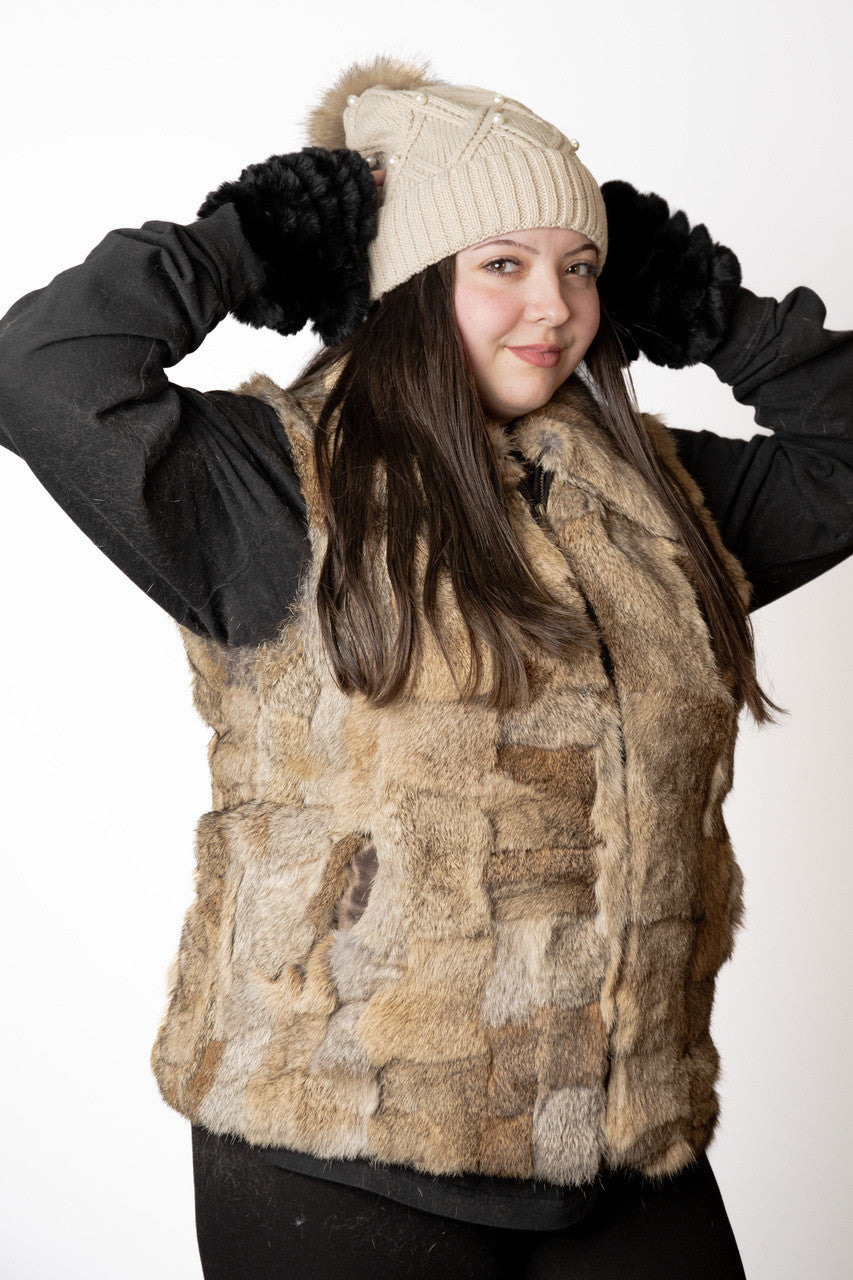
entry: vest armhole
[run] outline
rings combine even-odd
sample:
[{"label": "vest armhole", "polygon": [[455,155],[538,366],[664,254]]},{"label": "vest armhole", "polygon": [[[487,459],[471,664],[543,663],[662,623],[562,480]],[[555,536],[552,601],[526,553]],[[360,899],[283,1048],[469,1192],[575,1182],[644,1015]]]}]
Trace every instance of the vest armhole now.
[{"label": "vest armhole", "polygon": [[744,607],[748,609],[753,593],[753,588],[740,561],[735,554],[726,547],[718,526],[707,504],[701,488],[679,458],[675,438],[661,418],[656,414],[642,413],[641,417],[660,460],[679,485],[694,512],[706,530],[713,544],[730,575]]}]

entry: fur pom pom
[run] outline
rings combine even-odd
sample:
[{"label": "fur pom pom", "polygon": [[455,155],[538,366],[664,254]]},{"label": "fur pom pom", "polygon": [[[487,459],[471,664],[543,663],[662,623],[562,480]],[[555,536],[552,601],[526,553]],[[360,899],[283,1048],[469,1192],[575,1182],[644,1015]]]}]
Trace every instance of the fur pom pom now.
[{"label": "fur pom pom", "polygon": [[443,84],[448,82],[433,77],[427,59],[422,59],[418,62],[387,55],[380,55],[365,63],[355,62],[341,72],[334,84],[323,95],[319,101],[300,122],[309,144],[332,150],[346,146],[342,116],[350,94],[359,95],[369,88],[380,85],[396,90],[417,88],[430,84]]}]

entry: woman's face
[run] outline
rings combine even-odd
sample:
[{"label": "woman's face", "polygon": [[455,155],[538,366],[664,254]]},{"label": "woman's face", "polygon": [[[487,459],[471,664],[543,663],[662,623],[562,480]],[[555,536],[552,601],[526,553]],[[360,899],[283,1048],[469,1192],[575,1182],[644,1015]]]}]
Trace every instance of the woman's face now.
[{"label": "woman's face", "polygon": [[[546,404],[557,388],[579,365],[599,328],[600,310],[596,280],[598,252],[584,234],[561,228],[540,228],[505,233],[455,253],[455,315],[462,341],[471,363],[484,408],[491,418],[503,423]],[[528,362],[512,348],[549,345],[559,348],[558,359],[549,367]]]}]

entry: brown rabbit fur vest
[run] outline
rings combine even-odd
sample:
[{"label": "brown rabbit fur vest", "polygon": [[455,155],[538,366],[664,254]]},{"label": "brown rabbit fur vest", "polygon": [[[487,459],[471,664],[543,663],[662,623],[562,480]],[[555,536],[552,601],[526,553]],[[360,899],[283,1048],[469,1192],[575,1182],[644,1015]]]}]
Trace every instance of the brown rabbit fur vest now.
[{"label": "brown rabbit fur vest", "polygon": [[[380,711],[339,689],[324,655],[316,606],[317,579],[326,541],[313,458],[313,433],[329,375],[299,399],[258,372],[236,389],[271,403],[287,431],[307,506],[311,554],[295,606],[272,641],[233,648],[180,627],[192,672],[194,705],[211,729],[212,806],[195,827],[196,890],[168,976],[168,1002],[150,1060],[166,1103],[215,1133],[314,1154],[400,1164],[436,1174],[471,1173],[575,1185],[592,1181],[601,1167],[634,1169],[653,1179],[679,1171],[706,1148],[717,1124],[719,1058],[709,1030],[717,974],[743,922],[743,881],[723,819],[742,704],[732,672],[716,663],[682,539],[653,490],[615,448],[589,387],[573,374],[545,406],[516,420],[511,443],[553,473],[546,518],[538,522],[514,483],[507,513],[530,562],[553,596],[596,621],[607,643],[563,661],[530,648],[530,705],[502,714],[461,698],[428,625],[411,695]],[[677,458],[673,438],[659,416],[643,414],[651,440],[719,549],[746,605],[751,589],[739,561],[726,551],[699,489]],[[446,575],[437,595],[447,652],[470,657],[466,631]],[[397,634],[382,539],[374,541],[376,602]],[[499,463],[520,480],[506,433],[490,423]]]}]

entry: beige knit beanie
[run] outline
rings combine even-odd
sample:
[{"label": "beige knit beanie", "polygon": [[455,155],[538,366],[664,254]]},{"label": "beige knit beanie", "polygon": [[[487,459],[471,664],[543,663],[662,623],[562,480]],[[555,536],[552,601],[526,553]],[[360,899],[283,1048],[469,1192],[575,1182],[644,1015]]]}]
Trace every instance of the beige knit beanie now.
[{"label": "beige knit beanie", "polygon": [[436,261],[499,233],[541,227],[561,227],[585,234],[597,245],[602,268],[607,254],[607,221],[604,201],[598,183],[577,157],[578,144],[513,98],[474,86],[455,86],[433,76],[425,60],[418,63],[382,55],[367,63],[350,65],[302,122],[310,144],[332,150],[343,146],[358,151],[373,169],[386,169],[385,179],[378,191],[377,233],[368,246],[371,302]]}]

